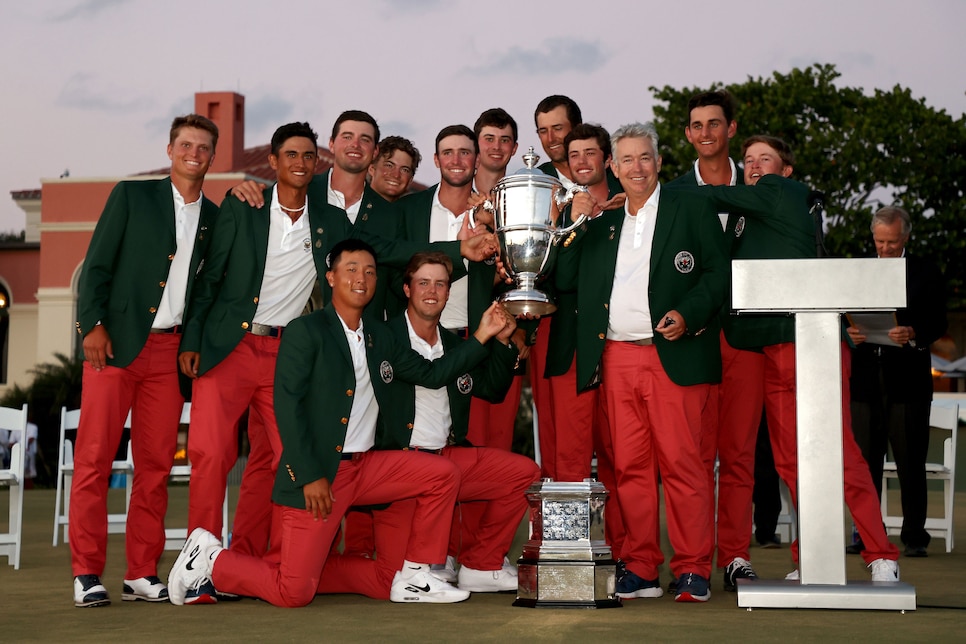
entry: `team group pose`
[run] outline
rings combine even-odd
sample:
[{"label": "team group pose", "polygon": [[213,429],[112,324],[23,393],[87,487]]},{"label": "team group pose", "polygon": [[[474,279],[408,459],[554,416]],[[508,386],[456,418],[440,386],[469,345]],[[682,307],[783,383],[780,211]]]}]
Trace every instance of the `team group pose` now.
[{"label": "team group pose", "polygon": [[[683,131],[698,157],[685,175],[662,183],[660,142],[652,123],[628,123],[611,132],[587,122],[573,99],[555,94],[537,103],[533,121],[547,160],[539,169],[567,186],[585,187],[555,216],[560,226],[588,216],[558,247],[546,284],[559,309],[543,319],[514,319],[496,300],[502,289],[498,240],[482,209],[471,226],[469,213],[505,176],[518,148],[518,122],[502,108],[486,109],[473,124],[442,127],[431,155],[440,176],[436,186],[410,194],[422,153],[403,136],[381,137],[376,119],[360,109],[341,113],[328,139],[334,166],[317,176],[318,136],[307,122],[281,125],[270,141],[274,184],[239,183],[217,207],[202,194],[203,179],[217,148],[218,127],[198,114],[175,118],[168,143],[170,179],[117,184],[94,231],[80,281],[77,329],[83,338],[85,362],[69,526],[76,607],[110,604],[102,576],[107,556],[106,498],[110,466],[129,409],[135,462],[122,599],[195,605],[253,596],[279,606],[305,606],[321,593],[355,593],[401,603],[454,603],[478,592],[516,591],[518,574],[508,554],[527,505],[525,491],[541,477],[577,482],[594,474],[607,486],[606,537],[618,562],[616,594],[625,599],[662,597],[661,569],[676,602],[708,601],[716,563],[727,591],[758,579],[750,557],[756,440],[764,416],[778,474],[797,498],[794,330],[788,317],[733,317],[728,300],[731,259],[814,257],[815,223],[808,210],[808,187],[791,179],[795,158],[787,143],[763,133],[746,138],[738,161],[728,155],[737,127],[733,98],[721,89],[693,96]],[[885,436],[908,445],[901,467],[906,555],[926,556],[921,487],[923,395],[902,399],[903,384],[870,393],[865,374],[883,353],[867,350],[861,331],[848,329],[863,371],[850,372],[850,351],[843,351],[845,496],[861,536],[860,550],[875,581],[898,581],[898,549],[885,536],[868,459],[882,459]],[[157,571],[163,548],[167,487],[182,404],[191,395],[189,537],[164,583]],[[911,364],[945,327],[941,275],[916,263],[910,303],[888,354]],[[247,411],[250,449],[228,545],[219,538],[227,474],[236,461],[238,422]],[[511,451],[523,379],[527,369],[539,416],[539,463]],[[910,230],[908,213],[878,212],[871,227],[880,256],[901,256]],[[665,568],[659,509],[662,489],[673,555]],[[905,405],[905,425],[882,418],[895,399]],[[863,420],[858,444],[850,429],[852,413]]]}]

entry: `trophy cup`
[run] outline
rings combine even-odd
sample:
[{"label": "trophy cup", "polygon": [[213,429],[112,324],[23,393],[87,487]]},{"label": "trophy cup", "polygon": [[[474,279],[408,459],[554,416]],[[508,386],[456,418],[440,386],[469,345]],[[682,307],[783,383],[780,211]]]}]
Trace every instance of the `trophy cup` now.
[{"label": "trophy cup", "polygon": [[[557,178],[545,174],[535,167],[540,158],[531,146],[523,157],[526,167],[501,179],[491,191],[491,195],[483,207],[494,214],[495,231],[500,241],[500,252],[507,274],[514,279],[515,287],[498,298],[512,315],[529,314],[542,316],[555,312],[556,306],[546,294],[537,288],[537,283],[544,279],[551,269],[551,246],[587,219],[586,215],[580,214],[571,226],[561,229],[554,227],[555,203],[558,209],[568,204],[576,193],[587,189],[578,185],[566,191]],[[476,227],[475,212],[470,211],[470,226]]]},{"label": "trophy cup", "polygon": [[588,478],[581,482],[557,482],[544,478],[526,491],[530,509],[529,520],[530,534],[518,563],[518,594],[513,606],[534,607],[586,608],[621,607],[621,601],[616,595],[616,564],[609,546],[604,539],[604,505],[608,494],[602,483]]}]

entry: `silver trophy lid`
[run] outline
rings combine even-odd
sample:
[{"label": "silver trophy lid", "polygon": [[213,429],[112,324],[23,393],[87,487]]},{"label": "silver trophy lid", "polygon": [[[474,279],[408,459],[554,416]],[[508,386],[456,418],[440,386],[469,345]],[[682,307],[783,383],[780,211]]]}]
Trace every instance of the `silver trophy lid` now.
[{"label": "silver trophy lid", "polygon": [[541,157],[535,153],[534,147],[530,146],[528,152],[521,156],[526,166],[506,176],[497,183],[493,190],[522,185],[536,185],[552,189],[560,188],[562,185],[556,177],[548,175],[536,167]]}]

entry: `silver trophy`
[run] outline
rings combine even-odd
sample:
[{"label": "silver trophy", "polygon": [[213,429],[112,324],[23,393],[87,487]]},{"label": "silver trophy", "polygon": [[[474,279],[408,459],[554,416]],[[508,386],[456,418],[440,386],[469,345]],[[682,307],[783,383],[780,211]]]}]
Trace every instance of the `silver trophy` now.
[{"label": "silver trophy", "polygon": [[[507,274],[514,279],[515,287],[498,298],[512,315],[529,314],[542,316],[555,312],[556,306],[549,297],[536,287],[551,269],[551,247],[588,218],[581,213],[571,225],[565,228],[555,228],[554,220],[558,210],[569,204],[576,192],[587,190],[581,185],[565,190],[557,178],[546,174],[535,167],[540,158],[530,146],[528,153],[522,156],[526,167],[501,179],[491,191],[491,196],[482,207],[494,214],[495,231],[500,241],[500,252]],[[476,227],[475,210],[470,211],[470,226]]]},{"label": "silver trophy", "polygon": [[518,562],[518,596],[513,605],[527,607],[597,608],[620,607],[622,602],[616,595],[616,564],[609,546],[604,539],[604,506],[608,494],[602,483],[588,478],[581,482],[557,482],[544,478],[530,487],[526,493],[530,505],[529,522],[529,539],[524,545],[522,555]]}]

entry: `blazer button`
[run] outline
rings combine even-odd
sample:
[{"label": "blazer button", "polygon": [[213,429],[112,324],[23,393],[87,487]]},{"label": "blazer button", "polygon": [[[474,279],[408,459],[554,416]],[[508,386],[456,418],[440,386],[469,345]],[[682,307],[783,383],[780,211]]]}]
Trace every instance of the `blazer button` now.
[{"label": "blazer button", "polygon": [[253,303],[257,303],[256,304],[259,302],[259,298],[257,296],[253,298]]},{"label": "blazer button", "polygon": [[168,256],[168,260],[171,261],[174,259],[175,255],[173,254],[169,254]]},{"label": "blazer button", "polygon": [[249,328],[249,323],[247,322],[243,322],[240,327],[246,330]]},{"label": "blazer button", "polygon": [[347,389],[346,391],[346,395],[350,397],[352,396],[354,392],[353,391],[352,389]]},{"label": "blazer button", "polygon": [[603,305],[605,310],[607,310],[609,308],[609,304],[608,303],[604,303],[604,305]]},{"label": "blazer button", "polygon": [[156,313],[157,310],[156,307],[150,307],[149,310],[149,312],[153,314]]},{"label": "blazer button", "polygon": [[348,423],[348,418],[344,417],[342,418],[341,419],[341,423],[345,425]]},{"label": "blazer button", "polygon": [[413,423],[408,423],[406,428],[412,430],[414,426]]},{"label": "blazer button", "polygon": [[342,452],[343,448],[343,446],[341,445],[337,445],[335,448],[337,452]]},{"label": "blazer button", "polygon": [[598,338],[602,340],[605,339],[605,335],[604,333],[600,333],[598,336]]},{"label": "blazer button", "polygon": [[159,281],[159,285],[162,289],[163,288],[166,286],[166,282],[165,281],[161,281],[160,283]]}]

